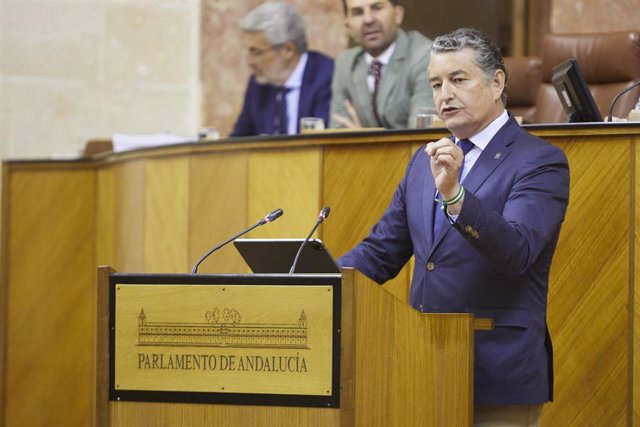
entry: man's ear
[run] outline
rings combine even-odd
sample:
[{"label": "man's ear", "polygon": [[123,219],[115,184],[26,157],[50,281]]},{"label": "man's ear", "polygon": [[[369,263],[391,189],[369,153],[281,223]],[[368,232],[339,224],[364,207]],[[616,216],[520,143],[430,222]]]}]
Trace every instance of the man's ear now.
[{"label": "man's ear", "polygon": [[281,47],[287,57],[291,57],[297,54],[297,48],[294,42],[290,40],[282,44]]},{"label": "man's ear", "polygon": [[505,81],[506,77],[504,71],[500,69],[495,71],[492,82],[492,86],[494,91],[494,100],[501,99],[502,94],[505,89]]},{"label": "man's ear", "polygon": [[395,10],[396,14],[396,22],[398,26],[402,26],[401,25],[403,21],[405,10],[401,5],[395,5],[397,6],[393,6]]}]

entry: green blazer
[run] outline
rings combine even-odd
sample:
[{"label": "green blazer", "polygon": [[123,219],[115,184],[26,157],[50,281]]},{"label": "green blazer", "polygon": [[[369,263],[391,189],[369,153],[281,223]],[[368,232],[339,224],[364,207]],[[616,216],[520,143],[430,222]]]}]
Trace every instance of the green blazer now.
[{"label": "green blazer", "polygon": [[[353,104],[364,127],[383,127],[391,129],[397,129],[415,127],[415,107],[434,107],[432,92],[427,73],[430,56],[431,40],[414,31],[408,32],[400,31],[396,40],[396,46],[389,63],[384,67],[378,100],[378,111],[382,123],[377,123],[373,111],[370,94],[366,81],[368,70],[362,47],[354,47],[337,56],[332,84],[332,93],[331,112],[347,117],[349,116],[344,106],[344,100],[348,99]],[[343,127],[331,118],[331,128]]]}]

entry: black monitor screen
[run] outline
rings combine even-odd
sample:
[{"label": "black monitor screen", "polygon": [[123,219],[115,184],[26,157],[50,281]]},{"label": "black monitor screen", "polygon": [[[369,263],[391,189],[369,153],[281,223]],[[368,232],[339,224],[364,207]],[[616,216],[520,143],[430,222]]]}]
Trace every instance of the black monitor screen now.
[{"label": "black monitor screen", "polygon": [[575,59],[571,58],[553,68],[552,82],[560,99],[569,122],[602,122],[603,120],[586,82]]},{"label": "black monitor screen", "polygon": [[[288,273],[293,264],[297,252],[305,239],[237,239],[233,243],[254,273]],[[295,269],[295,273],[340,273],[340,269],[322,242],[317,239],[310,239],[305,246],[301,254]]]}]

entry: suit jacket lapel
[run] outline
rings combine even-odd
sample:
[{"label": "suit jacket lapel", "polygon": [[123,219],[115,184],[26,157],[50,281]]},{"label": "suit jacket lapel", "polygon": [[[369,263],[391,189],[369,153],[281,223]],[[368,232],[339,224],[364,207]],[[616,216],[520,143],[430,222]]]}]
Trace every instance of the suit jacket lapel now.
[{"label": "suit jacket lapel", "polygon": [[[507,158],[511,151],[511,145],[515,142],[516,136],[520,129],[511,114],[509,121],[497,132],[474,164],[472,168],[466,176],[463,182],[464,187],[467,192],[475,193],[486,180],[501,163]],[[453,226],[451,224],[447,224],[441,234],[433,237],[433,241],[428,252],[427,259]],[[426,230],[431,231],[433,227],[434,215],[433,202],[431,203],[424,203],[424,208],[427,209],[431,208],[429,212],[424,211],[425,217],[429,219],[425,225]],[[431,191],[431,201],[435,192],[435,185],[430,173],[428,172],[430,185],[425,182],[425,191]],[[431,238],[428,238],[426,242],[431,243]]]},{"label": "suit jacket lapel", "polygon": [[[433,246],[433,235],[434,213],[434,198],[436,190],[435,183],[430,168],[430,158],[428,158],[426,164],[426,170],[424,174],[422,198],[421,204],[423,208],[423,220],[424,240],[428,249]],[[428,157],[425,153],[424,155]]]},{"label": "suit jacket lapel", "polygon": [[510,117],[509,121],[498,131],[481,154],[465,178],[464,183],[465,190],[474,194],[497,167],[507,158],[511,151],[511,145],[514,141],[519,128],[514,119]]},{"label": "suit jacket lapel", "polygon": [[398,77],[402,72],[402,68],[406,66],[405,59],[408,53],[409,41],[409,37],[404,31],[400,31],[396,40],[396,47],[388,63],[383,69],[383,75],[378,98],[379,106],[379,111],[383,120],[384,112],[388,110],[387,106],[391,100],[396,101],[398,96],[393,96],[394,93],[406,93],[396,89],[399,80]]},{"label": "suit jacket lapel", "polygon": [[364,127],[371,126],[376,123],[376,120],[372,110],[371,95],[367,86],[368,68],[364,56],[364,52],[361,52],[361,54],[357,56],[353,66],[352,79],[354,97],[353,102],[360,117],[359,117]]}]

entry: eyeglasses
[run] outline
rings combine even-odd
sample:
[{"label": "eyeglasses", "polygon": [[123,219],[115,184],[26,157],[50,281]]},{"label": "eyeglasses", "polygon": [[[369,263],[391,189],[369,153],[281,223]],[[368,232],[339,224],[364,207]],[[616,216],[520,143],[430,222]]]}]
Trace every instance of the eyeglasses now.
[{"label": "eyeglasses", "polygon": [[273,45],[267,48],[263,49],[252,47],[248,48],[247,52],[249,57],[253,59],[257,59],[261,57],[267,52],[272,50],[276,50],[282,47],[282,44],[276,44],[278,45]]}]

